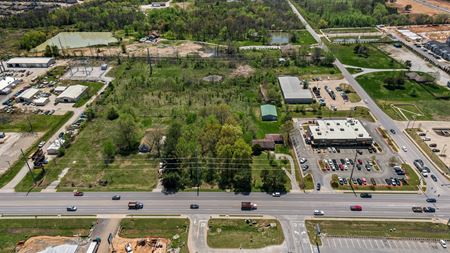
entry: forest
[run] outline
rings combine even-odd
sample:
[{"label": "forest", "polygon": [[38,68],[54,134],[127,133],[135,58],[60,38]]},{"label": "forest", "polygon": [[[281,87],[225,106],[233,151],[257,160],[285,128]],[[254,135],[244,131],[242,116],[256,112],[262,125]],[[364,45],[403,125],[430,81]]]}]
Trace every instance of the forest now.
[{"label": "forest", "polygon": [[442,14],[431,16],[425,14],[415,15],[402,14],[398,13],[396,8],[389,7],[384,0],[346,0],[340,1],[318,0],[294,0],[302,9],[302,13],[318,28],[345,27],[363,27],[374,26],[379,24],[392,25],[423,24],[450,23],[449,15]]}]

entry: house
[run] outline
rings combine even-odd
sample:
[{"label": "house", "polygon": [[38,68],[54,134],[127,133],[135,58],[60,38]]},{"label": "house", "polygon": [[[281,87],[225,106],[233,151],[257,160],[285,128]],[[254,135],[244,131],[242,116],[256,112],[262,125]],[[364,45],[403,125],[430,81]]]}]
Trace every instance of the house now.
[{"label": "house", "polygon": [[282,76],[278,78],[281,87],[284,99],[287,104],[308,104],[313,102],[313,97],[312,93],[308,88],[304,89],[302,84],[298,77],[290,76]]},{"label": "house", "polygon": [[35,88],[30,88],[26,90],[18,96],[16,97],[16,101],[19,102],[29,102],[31,103],[34,99],[40,92],[40,90]]},{"label": "house", "polygon": [[261,112],[261,117],[263,121],[277,121],[277,111],[276,106],[269,104],[264,104],[263,106],[262,104],[260,108]]},{"label": "house", "polygon": [[8,68],[47,68],[56,63],[54,58],[44,57],[15,57],[17,58],[12,58],[7,61],[6,63]]},{"label": "house", "polygon": [[55,101],[61,103],[73,103],[77,102],[80,98],[86,91],[88,87],[83,85],[73,85],[68,87],[59,95],[58,95]]},{"label": "house", "polygon": [[252,146],[257,145],[258,145],[264,150],[274,150],[277,143],[278,144],[283,144],[284,142],[282,135],[278,134],[266,134],[264,139],[258,139],[252,140]]}]

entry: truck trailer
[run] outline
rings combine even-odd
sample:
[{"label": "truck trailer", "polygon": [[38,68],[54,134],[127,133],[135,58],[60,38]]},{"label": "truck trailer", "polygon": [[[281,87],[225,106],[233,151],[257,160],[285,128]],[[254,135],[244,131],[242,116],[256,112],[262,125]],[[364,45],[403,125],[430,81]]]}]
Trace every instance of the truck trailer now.
[{"label": "truck trailer", "polygon": [[250,202],[241,202],[241,210],[256,210],[257,208],[257,204]]}]

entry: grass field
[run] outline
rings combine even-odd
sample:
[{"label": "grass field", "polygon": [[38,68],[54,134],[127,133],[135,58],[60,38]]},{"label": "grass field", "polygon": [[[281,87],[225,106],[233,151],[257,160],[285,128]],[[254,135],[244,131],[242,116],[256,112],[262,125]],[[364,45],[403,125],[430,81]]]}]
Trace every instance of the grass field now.
[{"label": "grass field", "polygon": [[[208,223],[209,228],[207,238],[208,246],[214,248],[261,248],[272,245],[279,245],[284,241],[284,237],[280,223],[276,220],[270,220],[260,219],[250,220],[256,222],[256,224],[247,224],[245,219],[210,219]],[[276,227],[270,227],[271,222],[272,223],[276,224]]]},{"label": "grass field", "polygon": [[0,113],[0,132],[44,132],[51,128],[59,122],[65,116],[61,115],[52,115],[30,114],[12,114]]},{"label": "grass field", "polygon": [[[252,180],[253,178],[252,187],[252,191],[263,191],[262,187],[262,183],[260,175],[262,170],[266,168],[269,169],[275,169],[282,170],[281,166],[282,167],[285,167],[289,172],[290,170],[289,163],[285,164],[280,160],[274,160],[274,166],[271,166],[266,152],[263,152],[261,155],[253,157],[252,168]],[[285,186],[285,190],[287,191],[291,190],[291,186],[290,179],[283,173],[283,174],[286,180]]]},{"label": "grass field", "polygon": [[[450,239],[450,226],[440,223],[406,221],[378,221],[374,220],[362,221],[349,221],[327,220],[306,220],[305,224],[311,241],[314,245],[316,241],[315,230],[316,224],[319,224],[321,232],[330,236],[359,237],[376,237],[400,239],[403,238],[413,238],[436,239]],[[395,227],[395,231],[389,231]],[[320,239],[317,242],[321,244]]]},{"label": "grass field", "polygon": [[[170,248],[180,248],[181,253],[189,253],[187,242],[189,229],[189,220],[184,218],[133,218],[131,219],[123,219],[121,223],[121,230],[119,236],[127,238],[139,238],[149,236],[166,238],[171,240]],[[179,239],[173,239],[174,235],[179,235]]]},{"label": "grass field", "polygon": [[355,74],[362,72],[362,69],[360,68],[345,68],[350,72],[348,73]]},{"label": "grass field", "polygon": [[374,122],[373,118],[370,114],[368,109],[365,107],[361,107],[357,106],[354,110],[343,110],[333,111],[326,107],[317,107],[305,105],[292,105],[288,107],[293,117],[306,118],[313,118],[320,117],[325,118],[346,117],[361,118],[369,121]]},{"label": "grass field", "polygon": [[309,172],[304,178],[304,184],[305,182],[304,189],[307,190],[313,190],[315,186],[314,185],[313,177]]},{"label": "grass field", "polygon": [[356,54],[353,51],[356,45],[343,45],[331,44],[330,48],[336,57],[344,64],[358,67],[371,68],[383,69],[400,68],[404,68],[404,66],[396,61],[380,50],[375,46],[371,44],[364,44],[368,49],[368,57],[363,57]]},{"label": "grass field", "polygon": [[298,41],[295,43],[293,44],[299,45],[306,46],[310,45],[315,44],[317,43],[310,33],[306,30],[302,30],[300,31],[294,31],[295,35],[296,33],[297,39]]},{"label": "grass field", "polygon": [[[392,104],[396,105],[409,104],[417,106],[424,115],[416,118],[418,120],[450,120],[450,111],[447,109],[450,108],[450,100],[448,99],[439,98],[436,96],[445,96],[450,94],[446,88],[433,84],[430,85],[420,84],[414,81],[406,80],[402,89],[391,90],[386,88],[384,81],[385,78],[398,76],[400,73],[392,72],[380,72],[363,75],[356,78],[359,83],[385,112],[394,119],[399,120],[405,120],[405,118],[396,111],[391,105]],[[415,90],[416,96],[411,96],[414,92]],[[405,107],[409,109],[411,107]]]},{"label": "grass field", "polygon": [[44,235],[49,236],[67,236],[69,237],[78,234],[83,237],[88,237],[90,228],[95,224],[96,219],[67,219],[0,219],[0,252],[4,253],[9,252],[13,252],[18,241],[27,240],[27,239],[34,236],[40,236]]}]

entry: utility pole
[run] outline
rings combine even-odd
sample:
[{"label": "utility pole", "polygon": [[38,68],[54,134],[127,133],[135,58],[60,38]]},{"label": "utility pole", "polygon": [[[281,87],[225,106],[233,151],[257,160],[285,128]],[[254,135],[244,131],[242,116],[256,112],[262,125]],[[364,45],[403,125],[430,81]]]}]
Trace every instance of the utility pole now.
[{"label": "utility pole", "polygon": [[152,67],[151,58],[149,50],[149,48],[147,48],[147,61],[149,65],[150,69],[150,78],[152,75]]},{"label": "utility pole", "polygon": [[358,152],[358,150],[356,150],[354,161],[351,172],[350,178],[350,182],[349,182],[353,192],[355,196],[356,198],[357,196],[357,195],[353,187],[353,177],[354,169],[356,164]]},{"label": "utility pole", "polygon": [[33,133],[33,129],[32,124],[28,116],[27,117],[27,121],[29,125],[30,128],[30,132]]},{"label": "utility pole", "polygon": [[26,158],[25,155],[22,149],[21,150],[21,151],[23,158],[24,159],[27,166],[31,175],[33,183],[35,183],[35,179],[30,166],[28,162],[27,156]]}]

